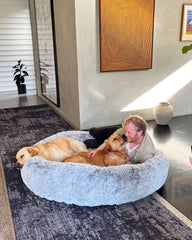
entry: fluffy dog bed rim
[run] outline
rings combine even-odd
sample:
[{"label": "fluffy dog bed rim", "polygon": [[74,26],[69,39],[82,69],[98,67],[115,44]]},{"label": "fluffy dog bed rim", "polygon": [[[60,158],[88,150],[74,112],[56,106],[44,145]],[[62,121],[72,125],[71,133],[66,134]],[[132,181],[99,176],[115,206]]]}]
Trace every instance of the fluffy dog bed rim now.
[{"label": "fluffy dog bed rim", "polygon": [[[151,194],[163,186],[166,180],[169,166],[167,159],[161,151],[156,150],[154,157],[141,164],[134,165],[130,164],[112,167],[105,167],[103,168],[87,164],[77,163],[70,163],[50,162],[41,157],[34,157],[27,160],[21,171],[21,175],[24,182],[29,189],[37,195],[43,198],[60,202],[64,202],[68,204],[74,204],[82,206],[89,206],[110,205],[121,204],[138,200]],[[70,131],[68,132],[63,132],[52,136],[41,141],[41,143],[48,141],[56,137],[65,136],[73,137],[81,141],[91,138],[88,132],[80,131]]]}]

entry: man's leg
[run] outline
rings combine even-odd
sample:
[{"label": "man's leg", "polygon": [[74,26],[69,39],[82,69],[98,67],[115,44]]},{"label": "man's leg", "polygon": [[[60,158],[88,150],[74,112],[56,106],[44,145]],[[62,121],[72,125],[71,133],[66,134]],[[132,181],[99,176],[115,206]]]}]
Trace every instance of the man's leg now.
[{"label": "man's leg", "polygon": [[87,148],[91,148],[93,149],[99,147],[104,141],[105,140],[109,138],[117,129],[121,127],[121,125],[117,125],[119,126],[108,127],[92,128],[89,130],[90,135],[95,138],[93,139],[89,139],[84,142],[86,144]]}]

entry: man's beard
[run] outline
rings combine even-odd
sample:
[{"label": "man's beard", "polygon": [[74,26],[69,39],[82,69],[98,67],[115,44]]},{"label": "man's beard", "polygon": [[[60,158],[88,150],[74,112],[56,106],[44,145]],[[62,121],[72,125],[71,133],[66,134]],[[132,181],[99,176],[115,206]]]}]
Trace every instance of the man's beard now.
[{"label": "man's beard", "polygon": [[128,137],[126,138],[127,142],[132,143],[133,141],[134,140],[130,137]]}]

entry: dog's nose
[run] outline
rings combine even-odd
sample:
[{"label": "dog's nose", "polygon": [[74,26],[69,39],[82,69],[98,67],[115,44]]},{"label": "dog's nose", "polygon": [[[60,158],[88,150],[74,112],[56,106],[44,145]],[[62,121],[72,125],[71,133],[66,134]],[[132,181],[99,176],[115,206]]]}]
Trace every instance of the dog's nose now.
[{"label": "dog's nose", "polygon": [[126,140],[126,136],[124,135],[122,135],[122,139],[123,139],[125,143]]},{"label": "dog's nose", "polygon": [[16,169],[18,170],[22,170],[20,169],[24,166],[23,165],[17,162],[16,165]]}]

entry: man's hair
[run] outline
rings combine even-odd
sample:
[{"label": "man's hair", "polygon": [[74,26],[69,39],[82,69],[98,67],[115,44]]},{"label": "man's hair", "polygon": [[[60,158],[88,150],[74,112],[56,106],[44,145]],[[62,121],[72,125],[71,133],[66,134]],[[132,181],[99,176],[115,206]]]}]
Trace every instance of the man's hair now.
[{"label": "man's hair", "polygon": [[147,127],[147,123],[146,122],[141,116],[137,115],[130,115],[130,116],[126,118],[123,124],[124,129],[125,127],[125,125],[131,122],[134,124],[137,130],[137,131],[141,131],[144,133],[141,135],[144,135],[146,131]]}]

